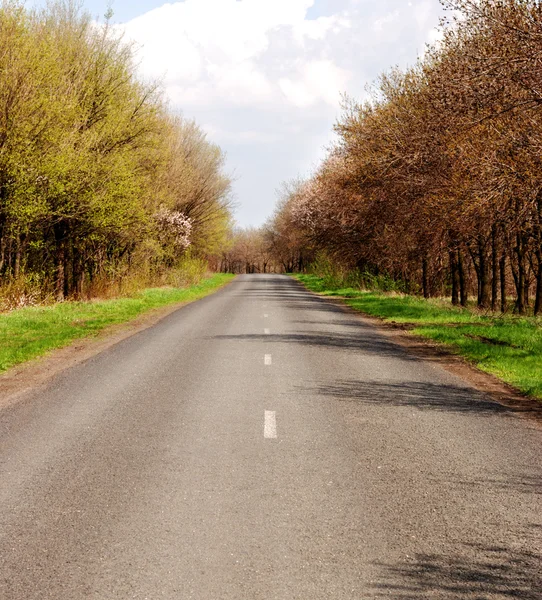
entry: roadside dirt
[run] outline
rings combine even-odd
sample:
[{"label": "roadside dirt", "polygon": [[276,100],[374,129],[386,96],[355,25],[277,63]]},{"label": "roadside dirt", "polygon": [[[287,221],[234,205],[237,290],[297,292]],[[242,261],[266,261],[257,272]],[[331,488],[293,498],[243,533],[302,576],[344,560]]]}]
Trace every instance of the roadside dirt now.
[{"label": "roadside dirt", "polygon": [[0,410],[21,400],[30,392],[35,392],[46,385],[55,375],[67,369],[83,362],[129,337],[154,325],[170,314],[191,302],[185,302],[154,310],[139,317],[133,321],[108,327],[94,337],[81,339],[66,347],[52,351],[46,355],[13,368],[0,375]]}]

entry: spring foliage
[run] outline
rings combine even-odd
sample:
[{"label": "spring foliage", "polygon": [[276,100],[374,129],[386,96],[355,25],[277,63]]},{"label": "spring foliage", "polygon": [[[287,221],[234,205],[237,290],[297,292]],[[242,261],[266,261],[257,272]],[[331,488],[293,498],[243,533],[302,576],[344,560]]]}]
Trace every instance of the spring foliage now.
[{"label": "spring foliage", "polygon": [[203,259],[218,251],[226,238],[230,222],[230,180],[224,173],[224,155],[218,147],[209,142],[197,124],[171,114],[157,85],[144,83],[138,78],[131,47],[116,33],[108,20],[98,25],[71,0],[50,2],[45,10],[31,11],[15,0],[3,0],[0,9],[0,287],[16,287],[23,296],[30,286],[39,297],[50,293],[58,299],[91,295],[97,284],[137,275],[143,280],[154,283],[177,266],[189,247],[192,256]]}]

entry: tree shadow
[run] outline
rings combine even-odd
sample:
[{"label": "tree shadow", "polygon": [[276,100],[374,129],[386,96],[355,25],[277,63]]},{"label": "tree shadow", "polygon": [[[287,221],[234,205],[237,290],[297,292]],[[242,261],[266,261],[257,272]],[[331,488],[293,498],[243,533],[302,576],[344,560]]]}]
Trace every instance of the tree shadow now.
[{"label": "tree shadow", "polygon": [[[349,327],[355,327],[357,328],[366,326],[359,320],[342,320],[339,322],[329,324],[334,325]],[[314,320],[306,319],[308,320],[299,320],[289,321],[293,324],[310,325],[314,325],[321,326],[323,322]]]},{"label": "tree shadow", "polygon": [[[345,316],[347,313],[345,308],[337,304],[302,294],[285,293],[281,294],[265,292],[263,289],[256,292],[251,292],[248,296],[261,300],[279,303],[283,308],[300,311],[314,311],[339,314]],[[245,292],[237,294],[238,298],[248,299]]]},{"label": "tree shadow", "polygon": [[464,544],[465,554],[452,555],[420,554],[403,563],[393,564],[382,562],[373,563],[380,571],[379,581],[372,586],[373,592],[372,598],[390,597],[396,600],[419,600],[433,598],[444,600],[464,599],[479,600],[500,599],[542,600],[542,584],[541,573],[542,555],[535,550],[521,550],[498,546],[487,546],[480,544]]},{"label": "tree shadow", "polygon": [[332,383],[323,383],[311,388],[303,388],[306,393],[333,398],[341,401],[356,402],[361,404],[370,405],[402,407],[406,406],[423,410],[429,410],[449,412],[489,414],[501,413],[505,414],[514,411],[491,400],[488,396],[471,388],[442,383],[433,383],[425,381],[408,381],[392,382],[343,380]]},{"label": "tree shadow", "polygon": [[[542,480],[539,476],[533,475],[529,475],[525,473],[519,474],[517,472],[513,473],[502,474],[498,477],[486,477],[470,480],[459,480],[454,483],[457,485],[469,489],[480,489],[485,490],[490,489],[496,492],[516,493],[537,496],[542,495]],[[533,501],[540,501],[533,497]],[[531,470],[534,465],[530,465]]]},{"label": "tree shadow", "polygon": [[286,298],[283,303],[288,309],[303,311],[303,312],[312,311],[324,312],[338,314],[345,316],[347,315],[347,309],[340,305],[324,300],[310,298],[309,300],[305,295],[297,299]]},{"label": "tree shadow", "polygon": [[295,310],[309,311],[313,310],[336,313],[346,315],[346,309],[324,297],[320,297],[312,294],[295,281],[286,281],[278,283],[275,281],[269,281],[273,284],[267,288],[262,285],[265,280],[261,279],[258,285],[244,287],[243,290],[238,292],[237,296],[244,299],[251,298],[255,298],[279,302],[286,307]]},{"label": "tree shadow", "polygon": [[359,333],[298,333],[266,335],[255,334],[221,335],[211,338],[218,340],[235,340],[247,342],[297,344],[315,348],[323,348],[343,351],[378,355],[380,357],[386,357],[415,362],[421,360],[417,357],[408,353],[401,347],[388,341],[384,338],[374,334],[369,330],[360,329]]}]

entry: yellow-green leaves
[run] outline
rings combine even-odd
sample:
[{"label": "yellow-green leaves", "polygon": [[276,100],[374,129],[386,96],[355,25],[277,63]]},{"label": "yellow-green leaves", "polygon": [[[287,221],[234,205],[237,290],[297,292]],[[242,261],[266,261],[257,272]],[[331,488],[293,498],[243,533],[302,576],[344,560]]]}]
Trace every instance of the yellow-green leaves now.
[{"label": "yellow-green leaves", "polygon": [[[171,116],[156,85],[141,83],[136,74],[131,48],[114,31],[108,21],[97,25],[70,0],[59,0],[38,11],[27,11],[17,2],[4,2],[0,10],[0,286],[23,272],[43,274],[44,287],[59,298],[84,294],[101,273],[123,273],[140,268],[151,277],[178,262],[189,245],[200,257],[218,251],[230,220],[229,201],[230,180],[223,172],[223,155],[219,148],[210,143],[196,124]],[[185,234],[191,237],[180,245],[176,236],[165,235],[155,216],[162,207],[190,225]]]}]

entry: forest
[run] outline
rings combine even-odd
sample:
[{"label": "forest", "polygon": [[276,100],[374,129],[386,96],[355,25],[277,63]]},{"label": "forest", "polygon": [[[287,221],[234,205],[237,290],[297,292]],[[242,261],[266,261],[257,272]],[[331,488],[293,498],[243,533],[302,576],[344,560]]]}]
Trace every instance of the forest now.
[{"label": "forest", "polygon": [[153,285],[177,285],[187,272],[211,269],[229,272],[296,272],[324,265],[363,285],[377,280],[393,290],[425,297],[448,297],[452,304],[521,314],[542,313],[542,4],[537,0],[442,0],[447,15],[441,23],[441,39],[406,70],[390,69],[371,85],[364,100],[346,97],[334,128],[336,141],[310,177],[284,184],[274,215],[259,229],[233,228],[231,179],[225,171],[225,155],[196,124],[170,109],[160,85],[139,79],[132,46],[117,33],[108,15],[98,24],[69,0],[57,0],[40,10],[30,10],[16,0],[5,0],[0,9],[0,296],[3,310],[42,301],[87,298]]},{"label": "forest", "polygon": [[136,289],[151,285],[175,284],[190,270],[205,270],[209,260],[220,253],[232,227],[231,181],[224,169],[224,155],[220,148],[210,142],[197,124],[176,114],[168,105],[159,84],[144,82],[138,77],[133,48],[114,30],[110,11],[102,23],[96,23],[72,1],[54,1],[42,10],[30,10],[17,0],[4,0],[0,9],[0,296],[4,310],[47,300],[78,299],[119,292],[122,287]]},{"label": "forest", "polygon": [[537,0],[443,0],[446,17],[441,24],[442,39],[407,70],[393,69],[379,76],[363,102],[347,97],[334,128],[337,141],[311,177],[286,185],[273,218],[259,231],[240,231],[232,250],[224,258],[225,269],[304,271],[313,261],[328,263],[363,282],[378,279],[397,291],[431,297],[448,297],[455,306],[475,302],[480,309],[540,314],[542,310],[542,38],[542,4]]}]

